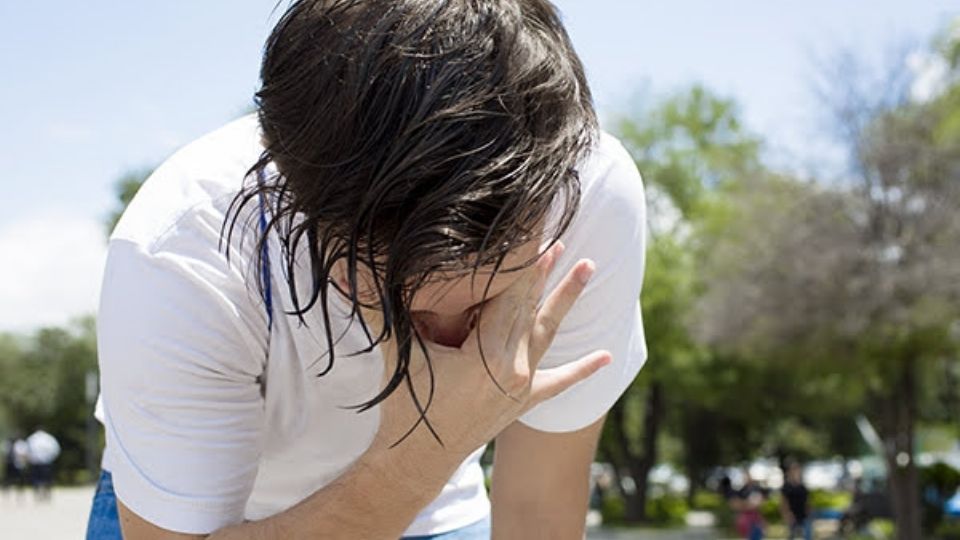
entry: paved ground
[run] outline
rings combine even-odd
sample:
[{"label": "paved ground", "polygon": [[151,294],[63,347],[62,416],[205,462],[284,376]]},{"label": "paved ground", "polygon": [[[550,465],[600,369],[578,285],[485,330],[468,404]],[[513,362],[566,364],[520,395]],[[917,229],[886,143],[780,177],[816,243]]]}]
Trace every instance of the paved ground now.
[{"label": "paved ground", "polygon": [[[32,493],[0,493],[0,540],[78,540],[83,538],[87,516],[92,498],[93,490],[92,486],[82,488],[62,488],[55,490],[51,503],[39,503],[34,500]],[[714,540],[718,538],[708,530],[692,528],[687,530],[662,530],[626,531],[591,529],[587,536],[589,540]]]},{"label": "paved ground", "polygon": [[0,538],[7,540],[80,540],[84,537],[86,521],[93,495],[93,486],[80,488],[61,488],[54,491],[51,503],[39,503],[34,500],[32,493],[0,493]]},{"label": "paved ground", "polygon": [[634,529],[628,530],[615,530],[593,529],[587,532],[587,540],[719,540],[720,538],[710,529],[691,528],[683,530],[664,530],[656,529],[638,530]]}]

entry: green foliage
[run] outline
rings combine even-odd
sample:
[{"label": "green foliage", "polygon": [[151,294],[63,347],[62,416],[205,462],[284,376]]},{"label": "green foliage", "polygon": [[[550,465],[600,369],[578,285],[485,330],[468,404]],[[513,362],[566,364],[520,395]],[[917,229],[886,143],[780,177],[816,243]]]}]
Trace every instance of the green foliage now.
[{"label": "green foliage", "polygon": [[34,426],[53,416],[55,403],[52,397],[56,394],[59,368],[64,365],[63,359],[68,348],[71,337],[65,330],[53,328],[39,331],[32,340],[22,344],[16,349],[7,351],[10,356],[5,357],[0,371],[0,402],[21,431],[28,432]]},{"label": "green foliage", "polygon": [[935,538],[938,540],[960,540],[960,520],[953,520],[955,521],[944,522],[937,526],[934,531]]},{"label": "green foliage", "polygon": [[957,470],[942,462],[937,462],[932,465],[920,469],[921,481],[924,487],[929,487],[937,490],[941,496],[951,496],[960,486],[960,471]]},{"label": "green foliage", "polygon": [[725,531],[731,535],[735,534],[736,514],[730,507],[725,500],[724,504],[714,512],[716,528],[721,531]]},{"label": "green foliage", "polygon": [[875,519],[868,524],[865,532],[857,532],[844,538],[851,540],[895,540],[895,526],[893,521],[888,519]]},{"label": "green foliage", "polygon": [[692,498],[691,508],[697,510],[715,511],[726,506],[726,502],[721,495],[715,492],[702,489],[697,489]]},{"label": "green foliage", "polygon": [[[696,86],[668,97],[620,124],[617,130],[642,171],[648,190],[651,236],[642,304],[649,349],[649,364],[619,403],[618,425],[604,430],[603,455],[625,452],[641,463],[645,423],[651,420],[650,387],[662,388],[666,403],[657,441],[682,441],[682,451],[652,456],[682,464],[696,488],[710,467],[765,455],[804,460],[857,455],[867,450],[851,418],[866,413],[888,444],[911,439],[912,434],[894,432],[901,416],[945,422],[954,420],[960,397],[956,321],[960,314],[957,245],[960,235],[955,209],[960,202],[956,173],[960,157],[960,84],[955,84],[928,104],[881,99],[877,108],[869,96],[837,93],[831,106],[848,114],[844,137],[856,166],[846,184],[800,179],[766,169],[759,155],[764,142],[743,130],[736,103]],[[960,75],[955,31],[940,45],[944,56]],[[840,509],[850,502],[845,494],[815,494],[814,504]]]},{"label": "green foliage", "polygon": [[648,248],[642,307],[648,346],[648,357],[658,360],[647,365],[648,375],[662,381],[671,379],[676,387],[685,378],[697,379],[697,368],[701,360],[701,351],[694,342],[685,323],[693,306],[696,283],[694,270],[695,262],[689,248],[685,246],[683,240],[673,235],[654,236]]},{"label": "green foliage", "polygon": [[[658,494],[647,499],[646,512],[649,524],[663,527],[683,525],[689,508],[684,498],[671,494]],[[605,495],[600,509],[604,525],[611,525],[626,524],[626,504],[622,496],[617,493],[612,492]]]},{"label": "green foliage", "polygon": [[960,427],[953,423],[926,423],[918,428],[918,434],[917,443],[919,450],[927,452],[950,452],[955,446],[960,438]]},{"label": "green foliage", "polygon": [[92,414],[92,405],[86,399],[86,374],[97,372],[96,343],[92,317],[76,321],[70,328],[44,328],[29,336],[0,335],[0,410],[6,421],[0,436],[6,437],[18,433],[23,437],[41,425],[59,440],[62,450],[57,464],[61,480],[73,481],[84,478],[76,476],[86,465],[87,428]]},{"label": "green foliage", "polygon": [[685,518],[689,508],[684,498],[670,494],[662,494],[662,495],[651,497],[647,500],[646,512],[650,523],[660,526],[673,526],[685,524]]},{"label": "green foliage", "polygon": [[823,450],[827,445],[827,432],[821,428],[802,422],[797,417],[789,417],[778,420],[765,438],[764,447],[770,449],[775,455],[787,455],[802,462],[821,457]]},{"label": "green foliage", "polygon": [[617,494],[612,493],[608,493],[602,500],[600,509],[603,523],[607,525],[620,524],[625,523],[626,507],[624,499]]},{"label": "green foliage", "polygon": [[[60,441],[62,451],[57,463],[59,480],[74,483],[91,481],[90,472],[86,470],[89,429],[93,428],[100,439],[96,452],[102,447],[102,436],[98,422],[91,425],[92,408],[87,395],[87,375],[97,372],[95,325],[93,317],[78,320],[68,328],[44,328],[29,336],[0,334],[0,436],[27,435],[38,425],[42,425]],[[129,171],[119,178],[115,185],[117,201],[116,206],[106,221],[107,233],[111,232],[147,177],[152,173],[152,167]],[[91,461],[99,464],[99,457],[95,455]]]},{"label": "green foliage", "polygon": [[815,489],[810,491],[810,506],[814,511],[823,510],[843,510],[849,507],[852,502],[852,496],[849,492],[843,491],[830,491],[819,489]]},{"label": "green foliage", "polygon": [[759,165],[760,140],[745,132],[739,116],[739,108],[733,100],[718,97],[702,86],[696,85],[664,99],[637,119],[622,119],[617,130],[624,142],[635,158],[648,184],[657,186],[667,193],[673,204],[688,218],[695,215],[703,197],[709,189],[730,180]]},{"label": "green foliage", "polygon": [[922,514],[922,522],[925,530],[932,530],[939,526],[943,519],[943,503],[955,494],[960,486],[960,472],[946,464],[938,461],[932,465],[920,469],[920,486],[923,499]]},{"label": "green foliage", "polygon": [[893,539],[896,529],[894,522],[888,519],[877,519],[872,521],[868,527],[874,539]]},{"label": "green foliage", "polygon": [[935,50],[947,63],[952,71],[954,84],[948,87],[942,95],[932,103],[936,115],[941,119],[935,133],[935,142],[941,145],[956,145],[960,140],[960,84],[956,84],[957,76],[960,72],[960,18],[955,18],[942,34],[935,39],[934,46]]},{"label": "green foliage", "polygon": [[759,508],[760,513],[767,523],[780,523],[782,520],[782,516],[780,510],[780,493],[772,493],[771,496],[764,499]]},{"label": "green foliage", "polygon": [[[721,463],[723,448],[717,443],[716,430],[736,424],[747,427],[749,421],[720,422],[710,415],[726,405],[730,387],[716,383],[714,360],[691,334],[689,321],[702,285],[695,239],[691,234],[697,220],[703,219],[709,191],[758,166],[759,141],[743,130],[735,102],[715,96],[700,85],[667,97],[635,118],[621,120],[618,129],[620,137],[636,160],[647,187],[651,240],[648,246],[642,306],[650,362],[616,406],[618,414],[610,414],[623,422],[607,421],[601,443],[601,455],[610,460],[668,459],[685,463],[698,483],[709,466]],[[652,411],[649,388],[655,384],[666,389],[664,410],[671,418],[658,418],[659,424],[668,426],[668,434],[652,434],[657,441],[683,441],[677,449],[658,456],[643,456],[641,440]],[[736,385],[737,374],[727,379]],[[643,478],[634,480],[643,486]]]},{"label": "green foliage", "polygon": [[[684,524],[690,508],[685,498],[670,494],[658,494],[647,499],[647,523],[660,527],[670,527]],[[600,507],[600,514],[605,525],[622,525],[627,524],[626,517],[626,503],[620,494],[611,492],[604,497]]]}]

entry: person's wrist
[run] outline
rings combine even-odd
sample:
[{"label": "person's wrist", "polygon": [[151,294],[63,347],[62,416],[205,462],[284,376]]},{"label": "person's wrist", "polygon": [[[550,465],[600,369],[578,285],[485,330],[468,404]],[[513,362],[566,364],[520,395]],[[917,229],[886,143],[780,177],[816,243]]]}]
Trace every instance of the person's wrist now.
[{"label": "person's wrist", "polygon": [[420,502],[425,505],[434,499],[465,458],[455,455],[442,447],[434,440],[420,441],[415,433],[395,446],[378,439],[361,458],[365,467],[388,483],[394,485],[399,493],[409,500]]}]

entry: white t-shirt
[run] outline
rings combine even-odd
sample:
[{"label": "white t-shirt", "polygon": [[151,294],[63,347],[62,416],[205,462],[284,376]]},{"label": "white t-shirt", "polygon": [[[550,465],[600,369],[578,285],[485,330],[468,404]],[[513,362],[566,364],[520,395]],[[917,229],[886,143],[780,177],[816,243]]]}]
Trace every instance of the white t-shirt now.
[{"label": "white t-shirt", "polygon": [[53,463],[59,455],[61,450],[60,446],[55,437],[44,431],[38,430],[28,437],[26,441],[27,445],[27,452],[29,463],[33,465],[48,465]]},{"label": "white t-shirt", "polygon": [[22,439],[18,439],[13,444],[11,450],[13,454],[13,461],[15,468],[23,470],[28,466],[30,452],[28,443]]},{"label": "white t-shirt", "polygon": [[[348,326],[346,303],[331,294],[331,325],[337,341],[335,368],[320,378],[327,343],[319,308],[305,314],[306,326],[286,313],[292,306],[275,237],[270,239],[273,321],[270,331],[266,308],[257,291],[253,259],[258,228],[256,203],[238,222],[229,262],[218,247],[224,215],[262,149],[258,121],[251,115],[229,124],[181,149],[154,172],[129,206],[111,237],[98,318],[103,420],[108,435],[103,468],[112,472],[118,498],[141,517],[166,529],[199,535],[245,519],[261,519],[289,508],[338,477],[368,448],[379,425],[378,409],[360,413],[345,407],[365,402],[378,392],[383,366],[379,351],[348,357],[368,343],[359,325]],[[598,271],[564,322],[540,367],[547,368],[572,361],[599,348],[610,350],[615,361],[590,378],[527,413],[520,421],[538,430],[557,432],[577,430],[599,419],[631,382],[647,357],[638,300],[644,272],[645,213],[642,183],[633,161],[615,138],[604,134],[580,169],[583,196],[579,213],[563,238],[566,245],[547,290],[580,258],[593,258]],[[434,534],[462,527],[485,517],[490,512],[477,450],[449,480],[439,497],[419,514],[406,535]],[[300,271],[297,286],[308,291],[307,271]]]}]

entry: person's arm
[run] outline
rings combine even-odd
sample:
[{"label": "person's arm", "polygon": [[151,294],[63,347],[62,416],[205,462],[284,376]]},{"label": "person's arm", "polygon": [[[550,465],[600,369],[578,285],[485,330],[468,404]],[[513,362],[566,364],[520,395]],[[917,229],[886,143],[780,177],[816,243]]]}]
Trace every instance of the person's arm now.
[{"label": "person's arm", "polygon": [[143,540],[173,540],[208,538],[212,540],[296,538],[343,538],[392,539],[399,538],[420,510],[438,495],[442,487],[460,464],[461,458],[434,445],[411,442],[391,449],[385,448],[368,452],[340,477],[292,508],[264,520],[248,522],[224,528],[208,536],[182,534],[160,528],[135,514],[117,501],[124,538]]},{"label": "person's arm", "polygon": [[532,409],[497,437],[493,487],[493,533],[496,540],[518,538],[582,538],[588,499],[588,472],[603,422],[599,420],[630,385],[646,358],[641,312],[638,303],[643,277],[646,230],[645,203],[641,178],[628,152],[614,139],[602,135],[593,164],[584,166],[584,195],[578,215],[563,237],[568,249],[556,264],[561,269],[584,257],[596,262],[598,271],[560,327],[540,366],[542,373],[557,369],[599,347],[610,352],[613,362],[605,370]]},{"label": "person's arm", "polygon": [[[425,359],[417,350],[411,355],[410,384],[426,395],[427,390],[435,387],[429,418],[436,431],[444,436],[441,446],[423,426],[399,441],[420,416],[408,394],[394,391],[380,406],[381,424],[370,449],[344,475],[295,506],[267,519],[222,527],[209,535],[185,535],[162,529],[123,507],[123,493],[118,491],[124,538],[136,540],[172,540],[190,538],[235,539],[311,538],[394,540],[400,536],[424,505],[433,500],[465,457],[516,420],[522,413],[579,382],[611,362],[608,351],[596,351],[557,369],[537,371],[538,364],[552,341],[558,326],[593,274],[593,264],[583,260],[570,270],[538,309],[536,305],[561,244],[551,249],[505,292],[490,301],[483,309],[491,322],[474,329],[461,350],[424,343],[434,361],[432,370],[426,369]],[[388,340],[383,347],[385,359],[396,359],[396,343]],[[487,368],[482,361],[480,343],[486,343]]]},{"label": "person's arm", "polygon": [[525,539],[583,539],[589,497],[589,473],[603,424],[603,418],[592,424],[574,432],[553,433],[536,430],[516,421],[496,438],[492,492],[493,518],[493,540]]}]

